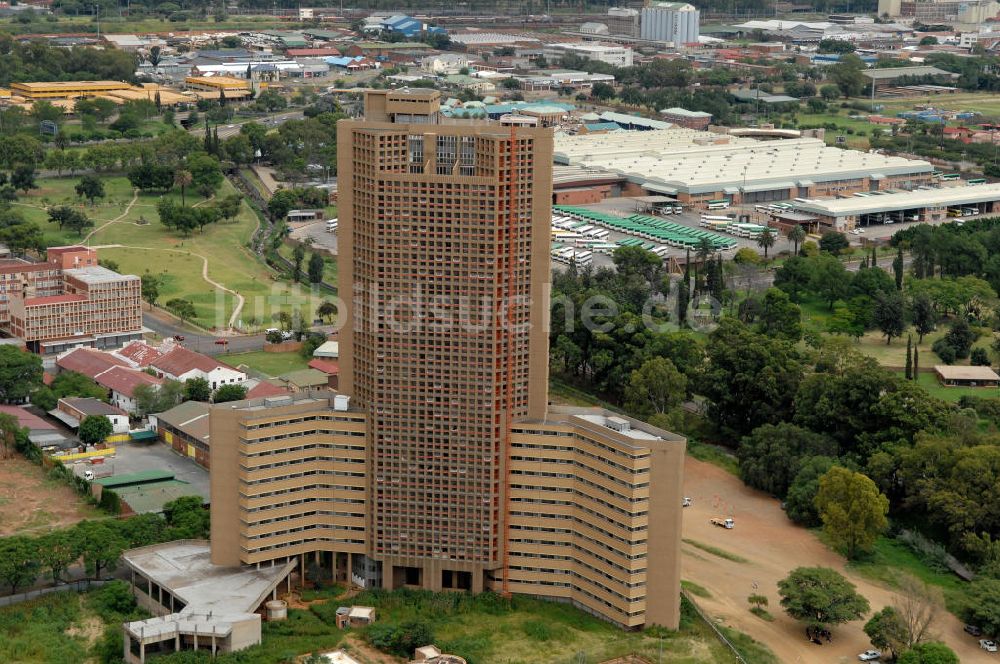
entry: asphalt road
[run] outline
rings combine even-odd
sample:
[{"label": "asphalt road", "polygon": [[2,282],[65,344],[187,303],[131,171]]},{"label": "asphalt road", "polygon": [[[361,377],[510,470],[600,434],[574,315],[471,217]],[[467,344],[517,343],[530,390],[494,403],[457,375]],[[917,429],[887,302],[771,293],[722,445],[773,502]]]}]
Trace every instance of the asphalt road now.
[{"label": "asphalt road", "polygon": [[[236,121],[226,125],[218,125],[218,134],[220,139],[224,139],[232,136],[238,133],[242,124],[254,122],[264,125],[265,127],[272,128],[290,120],[301,120],[304,116],[302,111],[289,111],[280,114],[244,120]],[[199,136],[204,136],[204,124],[195,127],[191,127],[188,131]]]},{"label": "asphalt road", "polygon": [[[181,326],[162,316],[143,312],[143,323],[145,327],[162,337],[169,337],[182,336],[184,346],[192,350],[209,355],[216,355],[228,352],[234,353],[260,351],[265,343],[265,339],[263,334],[239,336],[216,336],[195,332]],[[229,342],[225,345],[215,343],[222,338]]]}]

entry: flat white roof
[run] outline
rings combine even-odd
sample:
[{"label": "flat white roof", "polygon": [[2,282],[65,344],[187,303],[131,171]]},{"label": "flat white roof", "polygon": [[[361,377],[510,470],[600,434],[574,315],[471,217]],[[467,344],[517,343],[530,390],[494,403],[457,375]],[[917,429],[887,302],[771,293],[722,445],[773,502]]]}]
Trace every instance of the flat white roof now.
[{"label": "flat white roof", "polygon": [[[753,187],[758,190],[783,187],[798,174],[807,175],[810,180],[818,182],[869,177],[932,173],[933,166],[925,161],[829,147],[820,139],[800,138],[772,141],[759,141],[751,138],[730,136],[678,127],[650,131],[570,135],[557,133],[555,137],[555,159],[557,163],[597,167],[621,174],[630,180],[657,191],[669,192],[684,190],[690,193],[716,192],[726,187]],[[602,114],[601,119],[611,119],[612,114]]]},{"label": "flat white roof", "polygon": [[789,202],[791,206],[798,210],[831,217],[841,217],[918,208],[942,207],[1000,200],[1000,183],[985,184],[935,189],[925,189],[875,196],[824,200],[807,203]]},{"label": "flat white roof", "polygon": [[[619,421],[628,423],[622,418],[594,413],[595,414],[581,414],[579,417],[595,424],[608,428],[613,431],[608,424]],[[639,440],[661,440],[660,437],[646,431],[631,426],[625,431],[615,431],[627,437]]]},{"label": "flat white roof", "polygon": [[122,281],[140,279],[135,275],[122,275],[102,266],[87,266],[89,267],[65,269],[64,273],[88,284],[112,283]]}]

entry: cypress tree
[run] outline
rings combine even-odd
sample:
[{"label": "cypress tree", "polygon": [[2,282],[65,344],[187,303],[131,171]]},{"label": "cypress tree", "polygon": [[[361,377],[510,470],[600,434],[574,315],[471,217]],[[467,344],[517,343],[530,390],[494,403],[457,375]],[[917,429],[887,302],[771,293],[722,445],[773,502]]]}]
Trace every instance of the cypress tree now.
[{"label": "cypress tree", "polygon": [[878,266],[877,259],[877,248],[873,245],[871,253],[871,265],[873,268]]},{"label": "cypress tree", "polygon": [[913,348],[913,361],[912,380],[916,381],[918,378],[919,362],[918,355],[919,355],[917,346]]},{"label": "cypress tree", "polygon": [[901,244],[897,249],[897,254],[893,262],[893,268],[896,286],[897,290],[902,290],[904,273],[903,250]]},{"label": "cypress tree", "polygon": [[691,281],[690,264],[690,249],[686,253],[686,263],[683,277],[678,287],[677,309],[678,319],[678,325],[682,327],[686,325],[687,312],[690,295],[690,285]]},{"label": "cypress tree", "polygon": [[912,380],[913,376],[912,369],[913,369],[912,360],[913,362],[912,353],[912,335],[908,335],[905,364],[905,376],[906,380]]},{"label": "cypress tree", "polygon": [[213,150],[212,154],[218,157],[221,153],[221,145],[218,133],[218,129],[217,124],[213,132]]}]

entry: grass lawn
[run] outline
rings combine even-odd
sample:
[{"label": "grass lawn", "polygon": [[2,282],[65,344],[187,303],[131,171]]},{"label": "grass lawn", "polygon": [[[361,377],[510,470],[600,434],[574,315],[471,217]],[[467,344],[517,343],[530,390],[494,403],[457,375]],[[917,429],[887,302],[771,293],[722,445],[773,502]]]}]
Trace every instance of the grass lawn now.
[{"label": "grass lawn", "polygon": [[885,107],[881,114],[892,115],[904,111],[911,110],[918,105],[928,105],[941,109],[975,111],[981,113],[985,116],[995,118],[1000,117],[1000,95],[994,94],[963,93],[951,95],[938,95],[908,98],[904,100],[887,100],[877,99],[876,102]]},{"label": "grass lawn", "polygon": [[261,351],[257,352],[230,354],[219,356],[220,360],[235,367],[241,364],[245,364],[252,369],[272,377],[288,372],[307,368],[307,360],[297,352],[271,353]]},{"label": "grass lawn", "polygon": [[[593,663],[632,653],[640,653],[656,662],[662,642],[663,661],[673,664],[704,664],[727,661],[731,658],[685,601],[681,627],[678,631],[648,630],[641,632],[626,632],[568,605],[515,596],[509,603],[492,594],[476,596],[405,592],[364,592],[354,602],[378,607],[381,622],[428,621],[434,632],[434,643],[444,651],[464,657],[471,664],[511,664],[518,662],[565,664],[580,662]],[[750,656],[747,661],[763,663],[777,661]]]},{"label": "grass lawn", "polygon": [[866,559],[849,563],[849,566],[864,576],[886,584],[891,587],[899,587],[901,574],[908,574],[930,585],[938,587],[942,590],[947,608],[954,613],[960,609],[968,584],[951,572],[940,572],[930,568],[906,545],[893,539],[882,537],[876,542],[873,553]]},{"label": "grass lawn", "polygon": [[838,113],[827,112],[823,113],[809,113],[801,112],[797,113],[799,125],[823,125],[832,123],[838,126],[838,130],[826,130],[825,140],[828,145],[835,144],[837,136],[842,135],[846,136],[848,146],[854,148],[868,149],[868,137],[845,133],[847,128],[856,132],[862,130],[866,136],[870,134],[873,125],[864,120],[850,118],[847,114],[864,114],[864,112],[853,109],[845,109]]},{"label": "grass lawn", "polygon": [[[159,305],[173,298],[191,299],[196,311],[195,323],[206,328],[225,327],[237,303],[237,296],[216,287],[203,277],[204,259],[208,260],[208,278],[243,296],[245,301],[240,317],[244,327],[267,327],[277,311],[300,308],[310,316],[318,303],[305,288],[286,284],[246,248],[259,220],[245,203],[236,221],[216,223],[187,238],[168,230],[159,223],[155,205],[162,196],[144,193],[128,208],[133,193],[125,177],[105,177],[104,182],[107,196],[95,206],[83,206],[84,211],[95,221],[97,231],[84,243],[94,246],[122,244],[126,247],[100,249],[101,257],[117,262],[122,272],[142,275],[149,272],[161,278]],[[39,188],[20,200],[18,210],[42,225],[49,246],[83,242],[77,234],[63,231],[47,220],[46,206],[62,204],[81,205],[73,190],[78,177],[40,178]],[[236,192],[225,180],[217,195],[224,196]],[[204,199],[189,192],[187,204],[200,204]],[[179,193],[173,192],[166,196],[179,200]]]},{"label": "grass lawn", "polygon": [[962,396],[972,396],[992,398],[1000,398],[1000,390],[994,388],[948,387],[941,384],[933,372],[919,372],[917,383],[931,395],[944,401],[957,402]]}]

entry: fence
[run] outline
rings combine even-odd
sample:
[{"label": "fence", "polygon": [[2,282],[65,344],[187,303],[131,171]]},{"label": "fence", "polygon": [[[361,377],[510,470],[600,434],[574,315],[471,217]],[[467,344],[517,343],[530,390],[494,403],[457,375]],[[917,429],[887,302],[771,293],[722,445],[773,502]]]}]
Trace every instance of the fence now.
[{"label": "fence", "polygon": [[0,597],[0,607],[10,606],[34,599],[50,593],[69,591],[80,591],[89,590],[91,587],[100,586],[108,582],[108,579],[84,579],[56,586],[34,590],[4,597]]},{"label": "fence", "polygon": [[686,590],[682,589],[681,593],[686,600],[690,603],[698,615],[705,624],[709,626],[721,643],[731,651],[736,662],[740,664],[747,664],[746,660],[735,646],[709,617],[705,615],[692,596]]}]

